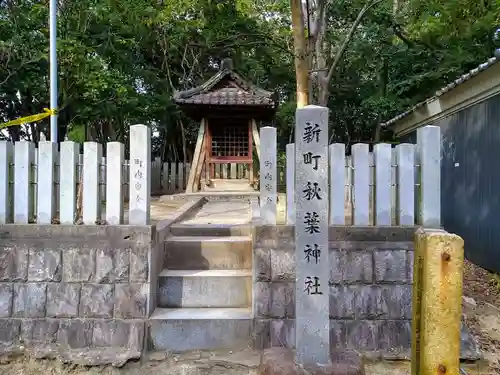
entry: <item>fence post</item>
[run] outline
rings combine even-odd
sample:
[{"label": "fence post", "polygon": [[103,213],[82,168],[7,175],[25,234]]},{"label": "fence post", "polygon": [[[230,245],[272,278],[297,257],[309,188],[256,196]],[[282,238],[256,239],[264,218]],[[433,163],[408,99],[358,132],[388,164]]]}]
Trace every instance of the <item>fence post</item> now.
[{"label": "fence post", "polygon": [[415,225],[415,210],[414,208],[415,200],[414,196],[415,192],[415,146],[412,144],[398,144],[396,148],[397,180],[397,221],[398,225]]},{"label": "fence post", "polygon": [[417,129],[417,144],[419,153],[420,167],[420,203],[419,201],[420,224],[425,227],[430,228],[441,228],[441,222],[441,134],[439,126],[426,126]]},{"label": "fence post", "polygon": [[185,163],[182,162],[178,163],[178,189],[179,191],[183,191],[184,189],[184,164]]},{"label": "fence post", "polygon": [[129,202],[130,196],[129,198],[130,188],[130,179],[129,181],[130,175],[130,162],[129,160],[125,160],[123,169],[124,187],[123,194],[124,192],[124,201]]},{"label": "fence post", "polygon": [[148,225],[150,222],[150,208],[151,186],[151,129],[145,125],[134,125],[130,127],[130,171],[129,218],[129,224],[136,225]]},{"label": "fence post", "polygon": [[60,201],[60,213],[59,215],[61,224],[73,225],[74,223],[76,212],[76,204],[77,196],[76,183],[78,175],[78,171],[77,164],[79,164],[79,144],[71,141],[65,141],[61,143],[60,158]]},{"label": "fence post", "polygon": [[415,238],[415,246],[412,315],[412,375],[459,374],[460,370],[460,333],[464,252],[464,241],[458,236],[439,229],[418,229]]},{"label": "fence post", "polygon": [[330,184],[329,221],[330,225],[345,225],[345,192],[346,178],[345,165],[346,161],[345,150],[345,144],[336,143],[329,146],[329,162]]},{"label": "fence post", "polygon": [[28,224],[33,218],[32,185],[32,165],[34,157],[34,144],[27,141],[19,141],[15,143],[14,160],[14,222],[17,224]]},{"label": "fence post", "polygon": [[286,145],[286,222],[289,226],[295,224],[295,172],[295,144],[291,143]]},{"label": "fence post", "polygon": [[7,141],[0,141],[0,224],[5,224],[11,222],[12,214],[12,202],[11,187],[10,164],[12,163],[13,147],[12,143]]},{"label": "fence post", "polygon": [[177,192],[177,185],[176,168],[176,164],[175,162],[171,162],[170,165],[170,190],[172,194],[178,193]]},{"label": "fence post", "polygon": [[233,179],[236,179],[237,177],[237,167],[235,163],[231,163],[230,165],[231,177],[229,178]]},{"label": "fence post", "polygon": [[[262,127],[260,137],[261,141],[260,148],[261,159],[260,164],[260,196],[261,218],[265,224],[276,224],[277,208],[277,137],[276,128],[272,127]],[[231,166],[231,176],[233,179],[232,168],[232,163]]]},{"label": "fence post", "polygon": [[57,155],[57,144],[49,141],[40,141],[38,145],[38,164],[37,168],[38,172],[37,193],[38,191],[37,208],[37,224],[51,224],[54,216],[55,206],[55,195],[54,182],[56,181],[55,174],[55,159]]},{"label": "fence post", "polygon": [[186,166],[185,181],[183,186],[182,189],[183,190],[185,191],[187,188],[187,186],[189,178],[191,168],[191,164],[189,163],[187,163]]},{"label": "fence post", "polygon": [[369,225],[369,212],[370,188],[369,184],[370,180],[370,157],[368,144],[353,144],[352,149],[353,177],[354,192],[353,197],[353,224],[356,225],[365,226]]},{"label": "fence post", "polygon": [[84,142],[83,171],[83,202],[82,206],[83,210],[83,223],[89,225],[93,225],[101,219],[100,182],[101,169],[100,166],[102,158],[102,145],[96,142]]},{"label": "fence post", "polygon": [[162,186],[162,194],[167,194],[170,192],[169,185],[169,163],[165,162],[163,164]]},{"label": "fence post", "polygon": [[162,161],[160,157],[155,157],[153,164],[154,170],[154,174],[152,170],[152,188],[151,186],[152,193],[157,194],[160,192],[161,186],[161,173]]},{"label": "fence post", "polygon": [[375,145],[373,150],[374,156],[375,179],[374,180],[375,199],[374,210],[374,225],[381,226],[390,226],[392,223],[392,188],[391,184],[392,166],[392,148],[390,144],[379,143]]},{"label": "fence post", "polygon": [[346,181],[345,194],[345,202],[348,202],[348,207],[350,207],[349,213],[351,216],[351,222],[346,224],[353,225],[353,211],[354,205],[353,201],[354,197],[353,190],[354,192],[353,170],[352,157],[352,149],[351,154],[345,157],[345,177]]},{"label": "fence post", "polygon": [[110,142],[105,146],[107,147],[106,160],[106,222],[111,225],[118,225],[123,223],[123,206],[124,202],[123,195],[123,175],[124,153],[124,145],[119,142]]},{"label": "fence post", "polygon": [[96,142],[84,142],[83,147],[83,222],[88,225],[92,225],[101,220],[101,187],[99,183],[101,178],[102,145]]}]

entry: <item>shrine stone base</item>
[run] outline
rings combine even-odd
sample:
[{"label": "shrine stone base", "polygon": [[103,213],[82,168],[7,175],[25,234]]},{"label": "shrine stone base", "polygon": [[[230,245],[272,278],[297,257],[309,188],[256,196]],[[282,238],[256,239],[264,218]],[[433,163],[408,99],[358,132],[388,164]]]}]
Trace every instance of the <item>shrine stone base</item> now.
[{"label": "shrine stone base", "polygon": [[325,364],[298,365],[295,361],[295,354],[293,349],[283,348],[276,347],[264,350],[262,355],[258,373],[261,375],[354,375],[365,375],[365,371],[362,359],[360,355],[353,351],[347,350],[332,350],[330,355],[331,363]]},{"label": "shrine stone base", "polygon": [[[330,343],[332,348],[357,350],[368,358],[405,359],[410,358],[412,303],[413,256],[413,238],[416,227],[339,227],[329,227],[329,251],[330,273],[329,285],[330,299]],[[254,221],[253,235],[254,269],[253,304],[256,341],[261,348],[278,347],[295,348],[295,256],[294,227],[257,225]],[[479,356],[475,342],[463,325],[461,359],[476,360]]]}]

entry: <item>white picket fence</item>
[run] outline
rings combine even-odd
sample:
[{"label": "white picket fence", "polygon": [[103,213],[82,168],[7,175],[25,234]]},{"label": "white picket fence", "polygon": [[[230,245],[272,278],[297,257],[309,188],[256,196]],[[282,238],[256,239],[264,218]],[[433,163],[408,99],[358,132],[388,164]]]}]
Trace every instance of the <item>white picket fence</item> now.
[{"label": "white picket fence", "polygon": [[[70,141],[62,142],[58,153],[56,146],[49,142],[40,142],[36,151],[33,143],[21,141],[14,144],[0,140],[0,224],[12,223],[23,224],[35,222],[41,224],[58,223],[70,225],[80,220],[85,224],[93,224],[105,221],[110,224],[149,224],[151,194],[166,194],[184,191],[190,167],[181,163],[163,163],[158,159],[151,161],[151,146],[150,129],[143,125],[135,125],[131,127],[130,162],[124,159],[125,146],[117,141],[106,144],[106,159],[102,157],[102,145],[94,142],[85,142],[83,155],[79,155],[80,145]],[[431,227],[440,227],[440,164],[441,140],[439,127],[428,126],[418,130],[418,145],[402,144],[393,147],[388,144],[377,144],[371,154],[367,144],[352,145],[352,156],[345,157],[345,144],[330,144],[329,160],[330,186],[329,216],[331,224],[346,225],[410,225],[419,224]],[[293,145],[287,145],[286,173],[279,173],[285,175],[287,194],[287,223],[292,224],[295,219],[294,209],[293,158]],[[216,170],[216,177],[242,178],[246,176],[245,168],[240,169],[227,165]],[[82,216],[77,218],[77,204],[80,181],[82,181],[81,198]],[[124,209],[128,209],[128,220],[124,220]],[[262,154],[277,151],[271,150],[261,150]]]},{"label": "white picket fence", "polygon": [[[124,159],[124,145],[118,142],[110,142],[106,144],[106,159],[102,157],[102,145],[95,142],[84,142],[84,155],[79,155],[80,145],[71,141],[62,142],[58,153],[57,145],[47,141],[39,142],[37,150],[32,142],[22,141],[13,144],[6,141],[0,141],[0,224],[12,223],[21,224],[33,223],[46,224],[52,223],[73,224],[77,221],[77,200],[81,199],[83,224],[99,224],[103,219],[109,224],[124,224],[124,209],[128,204],[128,223],[140,225],[149,223],[152,174],[153,167],[151,161],[151,131],[146,125],[135,125],[130,127],[130,162]],[[170,177],[163,179],[168,182],[168,188],[177,191],[182,190],[182,183]],[[79,198],[80,182],[84,183]]]},{"label": "white picket fence", "polygon": [[[152,183],[152,193],[155,195],[180,193],[185,191],[191,167],[191,163],[174,163],[164,162],[158,157],[153,160],[151,168]],[[217,164],[213,165],[215,179],[249,179],[249,171],[246,164],[241,164],[231,163],[229,164]],[[204,169],[201,175],[205,175]],[[105,181],[104,177],[101,181]],[[104,161],[102,164],[105,165]]]},{"label": "white picket fence", "polygon": [[[347,157],[345,144],[336,143],[329,146],[330,199],[329,204],[329,220],[331,225],[357,225],[362,226],[373,225],[382,226],[405,225],[423,225],[427,227],[439,228],[441,223],[441,202],[440,197],[441,169],[441,141],[440,128],[435,126],[427,126],[417,130],[417,144],[399,144],[394,147],[390,144],[381,143],[374,146],[373,152],[369,152],[369,144],[354,144],[351,148],[351,155]],[[295,222],[294,166],[295,150],[293,144],[288,144],[287,149],[286,182],[287,208],[286,219],[287,225]]]},{"label": "white picket fence", "polygon": [[154,195],[171,194],[180,193],[185,191],[190,170],[192,164],[188,163],[163,162],[158,156],[152,161],[151,168],[151,178],[152,194]]},{"label": "white picket fence", "polygon": [[[153,161],[151,165],[151,185],[152,195],[174,194],[181,193],[185,191],[186,186],[191,164],[168,162],[162,163],[159,159]],[[99,180],[100,190],[100,201],[104,204],[106,200],[106,158],[102,157],[99,164],[100,170]],[[130,161],[125,159],[123,168],[124,188],[123,192],[125,202],[129,200],[129,188],[128,190],[129,181]],[[38,159],[39,151],[35,147],[34,154],[34,161],[32,165],[33,183],[36,186],[38,179]],[[77,185],[81,179],[83,171],[83,154],[79,154],[77,166]],[[59,185],[57,180],[55,186],[55,198],[57,203],[59,196]],[[37,198],[36,189],[32,189],[34,203],[34,207],[37,207]],[[56,170],[55,177],[57,179],[59,175],[59,158],[55,165]],[[11,164],[12,169],[15,164]]]}]

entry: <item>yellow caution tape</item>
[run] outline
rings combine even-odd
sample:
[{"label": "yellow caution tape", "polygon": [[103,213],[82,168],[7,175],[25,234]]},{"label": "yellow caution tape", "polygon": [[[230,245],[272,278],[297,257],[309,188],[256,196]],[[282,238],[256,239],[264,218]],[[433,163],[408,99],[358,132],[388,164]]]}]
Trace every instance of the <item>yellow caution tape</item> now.
[{"label": "yellow caution tape", "polygon": [[35,122],[54,115],[56,114],[56,110],[55,109],[51,109],[45,108],[43,113],[41,113],[16,119],[5,123],[4,124],[0,124],[0,129],[1,129],[12,126],[20,125],[22,124]]}]

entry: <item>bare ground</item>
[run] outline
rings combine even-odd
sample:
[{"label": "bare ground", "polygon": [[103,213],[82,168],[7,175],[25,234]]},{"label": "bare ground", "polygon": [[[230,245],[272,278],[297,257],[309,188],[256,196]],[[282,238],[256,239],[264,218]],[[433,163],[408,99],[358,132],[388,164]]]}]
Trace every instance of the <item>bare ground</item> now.
[{"label": "bare ground", "polygon": [[500,284],[498,275],[494,275],[471,263],[466,260],[464,274],[464,296],[463,311],[467,325],[478,343],[479,347],[483,354],[486,364],[485,375],[500,374]]}]

